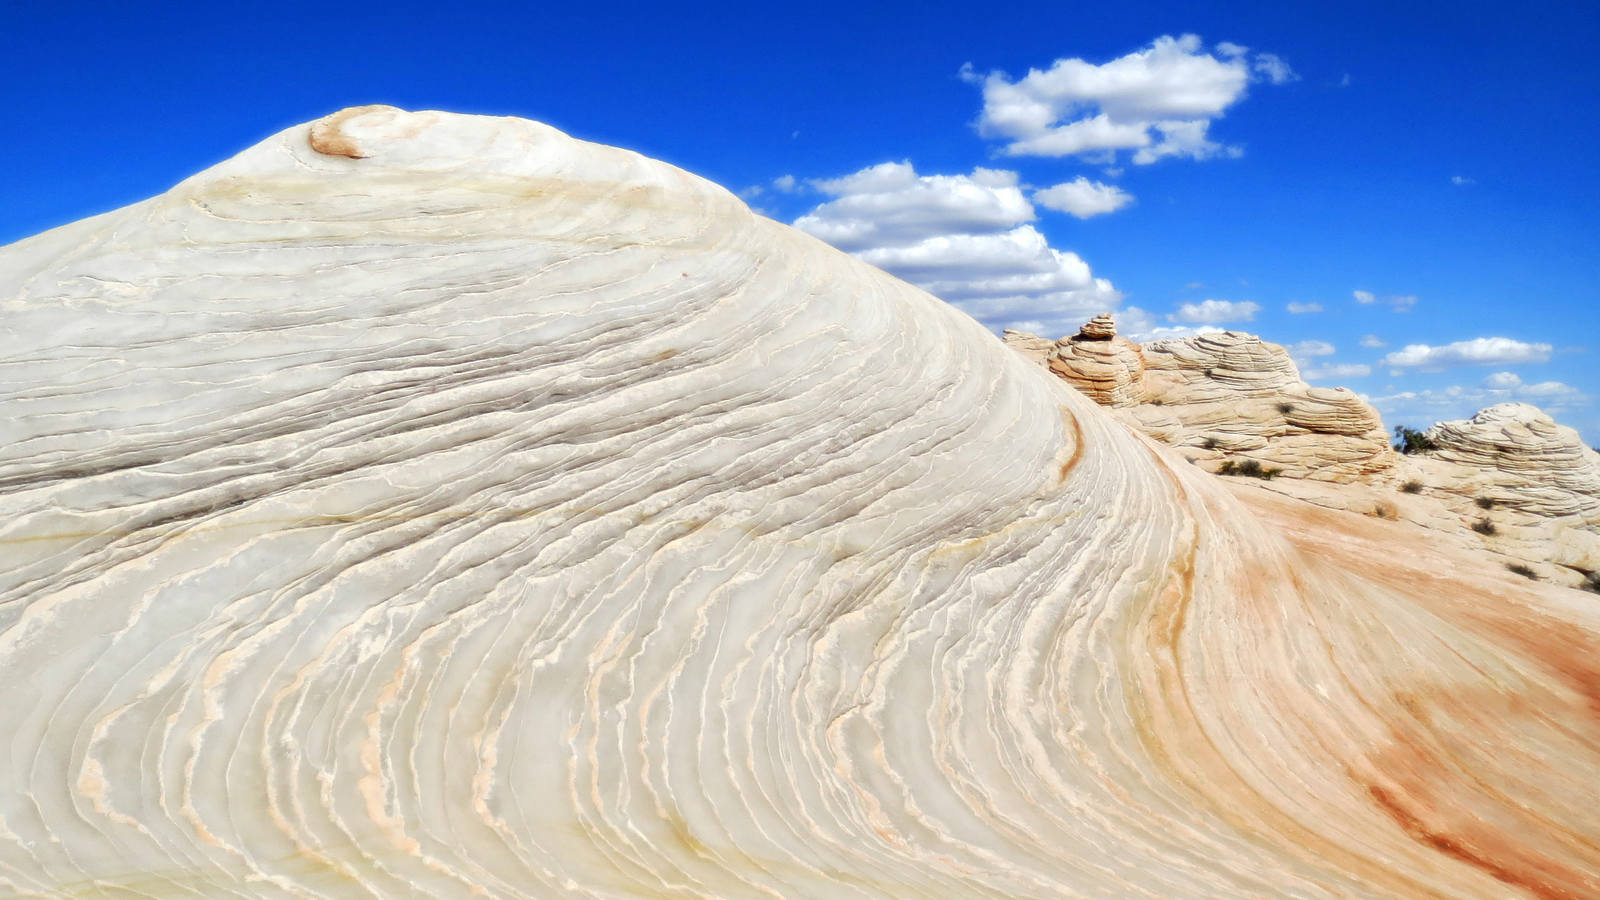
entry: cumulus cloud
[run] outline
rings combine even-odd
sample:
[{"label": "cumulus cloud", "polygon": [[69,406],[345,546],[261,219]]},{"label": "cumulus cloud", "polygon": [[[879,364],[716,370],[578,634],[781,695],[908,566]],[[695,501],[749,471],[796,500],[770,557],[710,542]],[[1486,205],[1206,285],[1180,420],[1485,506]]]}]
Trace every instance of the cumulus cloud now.
[{"label": "cumulus cloud", "polygon": [[1468,177],[1459,175],[1451,176],[1451,183],[1457,186],[1463,186],[1476,184],[1475,179]]},{"label": "cumulus cloud", "polygon": [[1081,219],[1113,212],[1131,203],[1134,198],[1119,187],[1091,181],[1082,175],[1073,181],[1063,183],[1035,192],[1032,196],[1033,202],[1044,207],[1069,214]]},{"label": "cumulus cloud", "polygon": [[1074,253],[1055,249],[1031,223],[1037,218],[1034,207],[1023,194],[1015,172],[978,168],[968,175],[921,175],[907,162],[889,162],[837,178],[815,180],[809,184],[830,198],[793,222],[795,226],[944,299],[993,328],[1018,327],[1054,336],[1072,333],[1090,316],[1117,308],[1122,297],[1106,279],[1094,277],[1088,264]]},{"label": "cumulus cloud", "polygon": [[970,175],[919,175],[909,162],[886,162],[843,177],[813,181],[812,186],[833,197],[796,221],[796,226],[848,252],[891,246],[896,247],[939,236],[1008,229],[1037,219],[1033,208],[1021,191],[1015,172],[978,168]]},{"label": "cumulus cloud", "polygon": [[1160,36],[1147,47],[1098,66],[1080,58],[1058,59],[1048,70],[1033,69],[1015,82],[1003,71],[981,75],[964,65],[961,77],[982,87],[984,106],[977,125],[982,136],[1006,141],[1005,154],[1021,156],[1064,156],[1134,150],[1133,163],[1148,164],[1166,157],[1206,158],[1238,155],[1241,150],[1209,139],[1208,125],[1245,96],[1251,81],[1281,84],[1296,77],[1287,63],[1271,53],[1251,55],[1246,47],[1223,41],[1209,54],[1198,35]]},{"label": "cumulus cloud", "polygon": [[793,174],[786,174],[773,179],[772,185],[776,190],[786,193],[791,193],[797,189],[797,180]]},{"label": "cumulus cloud", "polygon": [[1385,342],[1381,338],[1374,334],[1366,334],[1361,338],[1359,342],[1362,347],[1369,348],[1381,348],[1387,346]]},{"label": "cumulus cloud", "polygon": [[1504,365],[1547,361],[1553,349],[1552,345],[1544,343],[1528,343],[1505,337],[1485,337],[1438,346],[1423,344],[1413,344],[1383,357],[1383,364],[1396,369],[1415,368],[1434,370],[1457,366],[1474,365]]},{"label": "cumulus cloud", "polygon": [[1295,315],[1309,314],[1322,312],[1323,308],[1321,304],[1313,302],[1289,302],[1286,307],[1287,311]]},{"label": "cumulus cloud", "polygon": [[1254,302],[1246,301],[1239,302],[1213,299],[1207,299],[1198,303],[1184,303],[1174,312],[1167,316],[1168,321],[1195,324],[1214,324],[1233,321],[1238,322],[1247,322],[1253,320],[1255,313],[1260,310],[1260,306]]},{"label": "cumulus cloud", "polygon": [[1353,291],[1353,297],[1358,304],[1366,305],[1375,303],[1377,298],[1372,292],[1357,289]]},{"label": "cumulus cloud", "polygon": [[1557,381],[1549,381],[1527,384],[1515,373],[1503,371],[1491,374],[1482,380],[1482,386],[1492,392],[1505,392],[1519,399],[1526,399],[1535,401],[1572,400],[1583,398],[1582,392],[1573,386]]}]

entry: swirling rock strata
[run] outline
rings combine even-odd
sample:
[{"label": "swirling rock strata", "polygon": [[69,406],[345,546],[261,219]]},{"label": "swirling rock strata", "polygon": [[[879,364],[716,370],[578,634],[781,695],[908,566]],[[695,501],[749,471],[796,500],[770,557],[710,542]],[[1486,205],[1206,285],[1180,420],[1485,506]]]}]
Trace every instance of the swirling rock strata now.
[{"label": "swirling rock strata", "polygon": [[924,293],[750,211],[726,191],[666,165],[518,120],[368,108],[290,129],[154,199],[0,249],[7,341],[0,345],[0,712],[0,886],[12,896],[368,897],[1473,897],[1593,895],[1600,871],[1597,613],[1399,535],[1391,541],[1264,500],[1252,508]]}]

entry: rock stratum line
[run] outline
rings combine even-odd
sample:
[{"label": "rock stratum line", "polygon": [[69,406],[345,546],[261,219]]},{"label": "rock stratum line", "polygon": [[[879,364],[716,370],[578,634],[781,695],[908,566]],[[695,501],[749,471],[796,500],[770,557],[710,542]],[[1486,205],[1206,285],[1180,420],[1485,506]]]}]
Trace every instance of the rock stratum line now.
[{"label": "rock stratum line", "polygon": [[663,164],[529,122],[371,107],[290,129],[153,199],[0,249],[0,708],[0,892],[21,897],[1592,897],[1600,894],[1600,614],[1577,592],[1533,585],[1393,524],[1230,489],[1129,428],[938,300],[749,210],[725,190]]}]

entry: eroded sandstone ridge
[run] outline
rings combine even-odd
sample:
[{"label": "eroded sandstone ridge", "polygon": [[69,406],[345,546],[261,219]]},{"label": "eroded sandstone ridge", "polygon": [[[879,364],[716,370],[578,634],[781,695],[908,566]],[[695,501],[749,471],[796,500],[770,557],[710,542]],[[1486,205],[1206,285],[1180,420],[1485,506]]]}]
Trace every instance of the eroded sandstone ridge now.
[{"label": "eroded sandstone ridge", "polygon": [[1559,584],[1600,589],[1600,456],[1572,429],[1559,425],[1534,406],[1513,403],[1487,408],[1470,420],[1437,423],[1426,432],[1429,448],[1406,458],[1392,452],[1379,414],[1351,391],[1305,385],[1286,349],[1242,332],[1223,332],[1137,344],[1117,336],[1113,316],[1103,313],[1084,325],[1078,334],[1053,342],[1024,332],[1006,331],[1005,345],[1038,363],[1139,430],[1167,444],[1209,471],[1250,459],[1276,478],[1270,489],[1324,506],[1413,523]]},{"label": "eroded sandstone ridge", "polygon": [[[0,718],[0,889],[15,896],[362,897],[1578,897],[1599,886],[1600,613],[1578,593],[1535,585],[1406,527],[1263,494],[1239,494],[997,343],[978,324],[920,291],[750,211],[727,191],[666,165],[523,121],[367,108],[288,130],[154,199],[0,249],[0,429]],[[1205,408],[1186,355],[1145,349],[1145,385]],[[1264,353],[1230,338],[1214,359]]]},{"label": "eroded sandstone ridge", "polygon": [[1250,459],[1292,478],[1345,483],[1388,470],[1396,460],[1379,414],[1350,390],[1312,387],[1304,382],[1285,348],[1241,332],[1206,333],[1192,338],[1160,340],[1141,345],[1116,335],[1113,317],[1101,314],[1076,334],[1053,343],[1022,332],[1006,332],[1006,344],[1035,360],[1102,405],[1124,409],[1141,430],[1199,460],[1216,463],[1224,459]]}]

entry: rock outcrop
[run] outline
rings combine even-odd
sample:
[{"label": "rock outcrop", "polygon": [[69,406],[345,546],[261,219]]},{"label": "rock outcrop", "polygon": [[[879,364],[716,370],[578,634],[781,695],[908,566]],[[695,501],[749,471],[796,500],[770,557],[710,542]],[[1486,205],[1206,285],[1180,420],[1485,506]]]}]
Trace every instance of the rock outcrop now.
[{"label": "rock outcrop", "polygon": [[1593,585],[1600,569],[1600,455],[1534,406],[1507,403],[1484,410],[1470,420],[1438,423],[1426,433],[1436,449],[1406,458],[1393,453],[1380,415],[1350,390],[1307,386],[1285,348],[1237,331],[1136,344],[1116,336],[1112,316],[1100,314],[1072,337],[1053,342],[1021,332],[1006,332],[1005,343],[1104,406],[1116,408],[1125,421],[1212,471],[1249,460],[1281,478],[1272,489],[1322,506],[1407,522],[1454,537],[1459,545],[1534,571],[1536,577],[1571,586]]},{"label": "rock outcrop", "polygon": [[1600,453],[1585,445],[1575,430],[1559,425],[1535,406],[1506,402],[1483,410],[1470,419],[1437,423],[1425,433],[1434,448],[1407,458],[1401,472],[1419,494],[1435,500],[1448,510],[1442,521],[1469,528],[1478,526],[1480,535],[1498,552],[1536,566],[1543,577],[1575,584],[1600,571]]},{"label": "rock outcrop", "polygon": [[1003,339],[1013,349],[1040,363],[1103,406],[1126,407],[1137,405],[1144,397],[1144,361],[1137,344],[1116,335],[1113,319],[1110,315],[1099,315],[1083,326],[1078,334],[1053,342],[1023,332],[1007,331]]},{"label": "rock outcrop", "polygon": [[1395,461],[1380,415],[1350,390],[1312,387],[1301,380],[1297,367],[1283,348],[1242,332],[1209,333],[1190,338],[1154,341],[1142,346],[1115,335],[1111,315],[1100,315],[1076,335],[1056,342],[1041,353],[1042,340],[1021,332],[1008,332],[1005,343],[1047,368],[1103,406],[1129,409],[1129,417],[1146,433],[1213,467],[1227,460],[1251,460],[1291,478],[1346,483],[1389,470]]},{"label": "rock outcrop", "polygon": [[[1109,411],[1040,371],[939,300],[748,209],[728,192],[670,166],[519,120],[366,108],[290,129],[153,199],[0,249],[6,337],[0,349],[0,681],[0,885],[11,896],[270,897],[1552,897],[1592,895],[1600,873],[1599,610],[1435,541],[1424,531],[1237,490],[1127,427]],[[1199,439],[1224,403],[1273,404],[1295,385],[1269,348],[1231,337],[1144,351],[1145,377]],[[1307,391],[1252,451],[1262,454],[1345,414]],[[1194,379],[1196,366],[1229,372],[1220,389]]]}]

